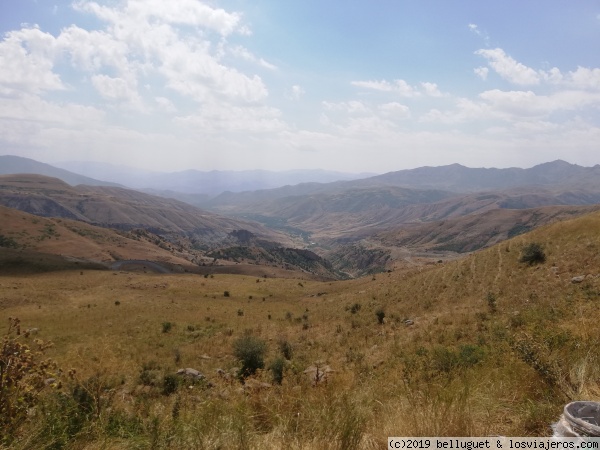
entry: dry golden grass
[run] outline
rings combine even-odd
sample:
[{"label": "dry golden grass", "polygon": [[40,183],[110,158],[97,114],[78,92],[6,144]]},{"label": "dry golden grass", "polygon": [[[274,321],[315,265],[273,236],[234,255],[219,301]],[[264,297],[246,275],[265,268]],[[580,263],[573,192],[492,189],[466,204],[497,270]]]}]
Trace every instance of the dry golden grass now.
[{"label": "dry golden grass", "polygon": [[[96,415],[68,438],[60,415],[51,407],[58,397],[50,391],[23,435],[12,444],[16,448],[41,448],[53,439],[68,448],[291,448],[303,449],[382,448],[392,435],[546,435],[567,400],[600,398],[600,336],[598,331],[600,292],[600,214],[548,226],[454,262],[349,281],[324,282],[229,275],[159,275],[86,271],[0,277],[0,306],[3,317],[18,316],[25,327],[39,327],[39,337],[55,342],[50,354],[64,370],[77,369],[73,380],[63,374],[63,398],[72,398],[75,385],[85,385],[100,403]],[[233,342],[248,333],[267,341],[266,365],[279,356],[278,341],[285,340],[294,347],[281,386],[244,390],[239,380],[218,377],[217,368],[229,372],[240,366],[233,356]],[[164,377],[188,366],[203,372],[212,385],[185,383],[170,395],[162,395]],[[529,266],[519,262],[521,249],[530,242],[540,242],[548,258],[544,264]],[[334,369],[327,383],[315,387],[303,371],[317,361]],[[272,383],[270,370],[259,372],[257,380]],[[385,324],[379,325],[375,314],[381,308],[385,313]],[[571,283],[572,277],[589,275],[582,283]],[[163,333],[167,321],[173,326]]]},{"label": "dry golden grass", "polygon": [[95,261],[112,261],[120,259],[145,259],[169,262],[176,264],[189,264],[189,260],[182,255],[177,255],[144,239],[134,239],[130,236],[121,235],[113,230],[95,226],[79,221],[65,219],[40,217],[14,209],[0,206],[0,220],[2,224],[1,234],[15,241],[19,247],[34,251],[85,259]]}]

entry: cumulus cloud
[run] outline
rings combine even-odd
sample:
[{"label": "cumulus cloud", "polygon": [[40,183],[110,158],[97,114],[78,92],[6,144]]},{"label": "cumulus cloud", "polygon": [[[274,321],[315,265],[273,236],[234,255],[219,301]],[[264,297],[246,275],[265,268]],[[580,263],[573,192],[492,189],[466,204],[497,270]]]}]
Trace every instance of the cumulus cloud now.
[{"label": "cumulus cloud", "polygon": [[112,8],[108,6],[102,6],[95,2],[81,0],[74,3],[74,7],[81,11],[91,12],[99,18],[109,22],[116,23],[124,16],[136,21],[148,22],[154,21],[172,24],[192,25],[209,29],[226,37],[240,27],[241,16],[236,13],[229,13],[219,8],[213,8],[201,2],[194,0],[178,0],[174,2],[166,2],[162,0],[127,0],[121,8]]},{"label": "cumulus cloud", "polygon": [[421,82],[423,83],[420,83],[423,90],[426,95],[433,97],[442,97],[443,95],[440,91],[436,83],[425,82]]},{"label": "cumulus cloud", "polygon": [[5,38],[0,44],[0,84],[5,92],[14,90],[35,93],[56,90],[63,90],[65,87],[59,75],[53,72],[56,50],[56,43],[54,37],[35,28],[26,28],[21,30],[7,33]]},{"label": "cumulus cloud", "polygon": [[518,62],[499,48],[493,49],[480,49],[474,53],[488,59],[488,64],[503,78],[512,83],[520,85],[536,85],[540,83],[540,74],[533,69]]},{"label": "cumulus cloud", "polygon": [[550,78],[551,81],[557,82],[561,82],[569,87],[579,89],[600,91],[600,68],[589,69],[591,68],[578,67],[577,70],[570,72],[563,76],[558,69],[554,69],[554,78]]}]

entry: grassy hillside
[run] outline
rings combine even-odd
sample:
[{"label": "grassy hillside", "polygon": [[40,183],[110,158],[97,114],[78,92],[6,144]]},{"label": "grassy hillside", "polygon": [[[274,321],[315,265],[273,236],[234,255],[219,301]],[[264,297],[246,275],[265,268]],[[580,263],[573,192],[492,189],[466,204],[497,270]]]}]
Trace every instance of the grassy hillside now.
[{"label": "grassy hillside", "polygon": [[108,262],[117,260],[138,259],[161,261],[176,264],[190,264],[190,260],[194,258],[193,254],[178,252],[174,246],[149,233],[139,231],[135,232],[118,232],[74,220],[55,218],[45,218],[26,213],[10,208],[0,206],[0,250],[4,248],[12,248],[101,262]]},{"label": "grassy hillside", "polygon": [[[387,436],[550,435],[549,424],[558,418],[565,403],[574,399],[600,400],[600,337],[597,331],[600,295],[600,212],[544,227],[456,261],[347,281],[323,282],[228,275],[161,275],[83,271],[0,278],[2,317],[20,317],[22,329],[36,327],[37,335],[18,339],[33,346],[33,337],[55,342],[45,353],[63,368],[60,390],[47,386],[9,445],[15,448],[116,448],[302,448],[307,449],[384,448]],[[265,343],[265,369],[241,383],[234,375],[242,365],[233,350],[241,345],[253,349],[249,335]],[[546,262],[532,265],[520,261],[524,249],[533,242],[542,245]],[[205,374],[204,380],[185,379],[175,371],[189,366]],[[315,382],[315,365],[327,381]]]},{"label": "grassy hillside", "polygon": [[264,238],[289,242],[287,236],[267,229],[256,223],[246,222],[220,216],[199,209],[183,202],[116,187],[98,186],[80,186],[72,187],[58,179],[37,175],[0,175],[0,204],[12,208],[40,216],[74,219],[101,226],[129,230],[142,227],[154,233],[169,237],[173,235],[185,236],[202,241],[205,246],[228,239],[228,232],[239,229],[246,229]]}]

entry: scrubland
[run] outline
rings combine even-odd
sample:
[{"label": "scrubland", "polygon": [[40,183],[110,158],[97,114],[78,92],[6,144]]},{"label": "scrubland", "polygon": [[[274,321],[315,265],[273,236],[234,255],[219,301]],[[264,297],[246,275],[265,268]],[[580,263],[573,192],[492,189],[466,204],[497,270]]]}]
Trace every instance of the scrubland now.
[{"label": "scrubland", "polygon": [[[28,275],[12,274],[0,277],[1,333],[8,333],[8,317],[19,317],[22,334],[9,336],[34,350],[36,338],[54,343],[42,356],[57,363],[47,370],[52,376],[23,416],[3,430],[4,447],[17,449],[44,448],[102,449],[163,448],[217,449],[221,448],[384,449],[388,436],[480,436],[491,435],[546,436],[568,400],[597,400],[600,395],[600,252],[600,214],[594,214],[548,226],[455,261],[389,272],[350,281],[324,282],[231,275],[153,274],[85,270]],[[241,363],[234,355],[234,343],[248,335],[265,341],[264,368],[244,380],[238,376]],[[531,265],[520,261],[523,247],[538,242],[546,255],[545,262]],[[175,374],[181,368],[195,368],[206,378],[194,379]],[[317,382],[310,366],[329,373]]]}]

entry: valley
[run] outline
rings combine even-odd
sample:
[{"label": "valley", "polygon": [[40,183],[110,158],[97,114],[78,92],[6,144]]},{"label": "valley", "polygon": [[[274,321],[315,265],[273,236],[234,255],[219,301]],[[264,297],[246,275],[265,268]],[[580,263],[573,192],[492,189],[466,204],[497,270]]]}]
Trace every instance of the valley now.
[{"label": "valley", "polygon": [[[489,246],[539,226],[594,211],[600,202],[599,166],[587,168],[557,161],[526,169],[472,169],[457,165],[419,168],[359,179],[322,183],[310,182],[264,190],[241,192],[225,192],[210,196],[208,192],[171,193],[192,203],[109,185],[70,185],[63,181],[43,175],[0,175],[0,204],[36,215],[82,221],[88,224],[129,233],[136,230],[151,234],[155,245],[169,248],[170,254],[193,271],[208,264],[240,273],[242,266],[254,273],[262,272],[255,266],[266,266],[274,269],[333,279],[358,277],[406,266],[427,264],[454,259],[463,254]],[[23,159],[15,161],[8,159],[6,167],[33,168],[47,174],[50,166]],[[117,252],[105,260],[132,259],[153,259],[158,256],[150,252],[147,258],[126,258]],[[78,179],[76,174],[70,174],[65,180]],[[57,175],[64,175],[61,169],[54,169]]]},{"label": "valley", "polygon": [[[21,378],[0,399],[12,412],[4,416],[1,448],[284,448],[381,448],[391,435],[424,436],[547,435],[566,401],[600,397],[598,337],[595,331],[600,293],[600,212],[595,184],[558,176],[552,186],[534,185],[476,192],[375,185],[378,180],[312,184],[214,197],[204,209],[176,200],[115,186],[71,185],[62,180],[38,174],[0,175],[0,312],[10,321],[0,324],[5,355],[31,355],[14,376]],[[525,258],[534,248],[538,259]]]},{"label": "valley", "polygon": [[[237,275],[153,274],[144,272],[83,270],[25,274],[1,272],[0,305],[4,317],[19,317],[21,335],[10,335],[25,345],[34,346],[34,338],[55,343],[43,353],[55,361],[61,372],[48,368],[48,374],[61,382],[44,387],[31,414],[38,419],[21,423],[27,433],[16,435],[9,448],[40,448],[49,442],[109,448],[135,448],[185,446],[220,447],[280,448],[291,443],[301,448],[382,448],[390,435],[440,436],[547,435],[566,401],[598,396],[599,357],[596,327],[600,294],[600,212],[539,228],[454,261],[416,266],[354,280],[330,282]],[[239,380],[239,345],[250,345],[250,336],[262,343],[259,368],[254,375]],[[545,253],[545,262],[530,265],[521,261],[525,247],[538,242]],[[198,379],[177,373],[183,367],[202,374]],[[327,377],[315,378],[320,369]]]}]

